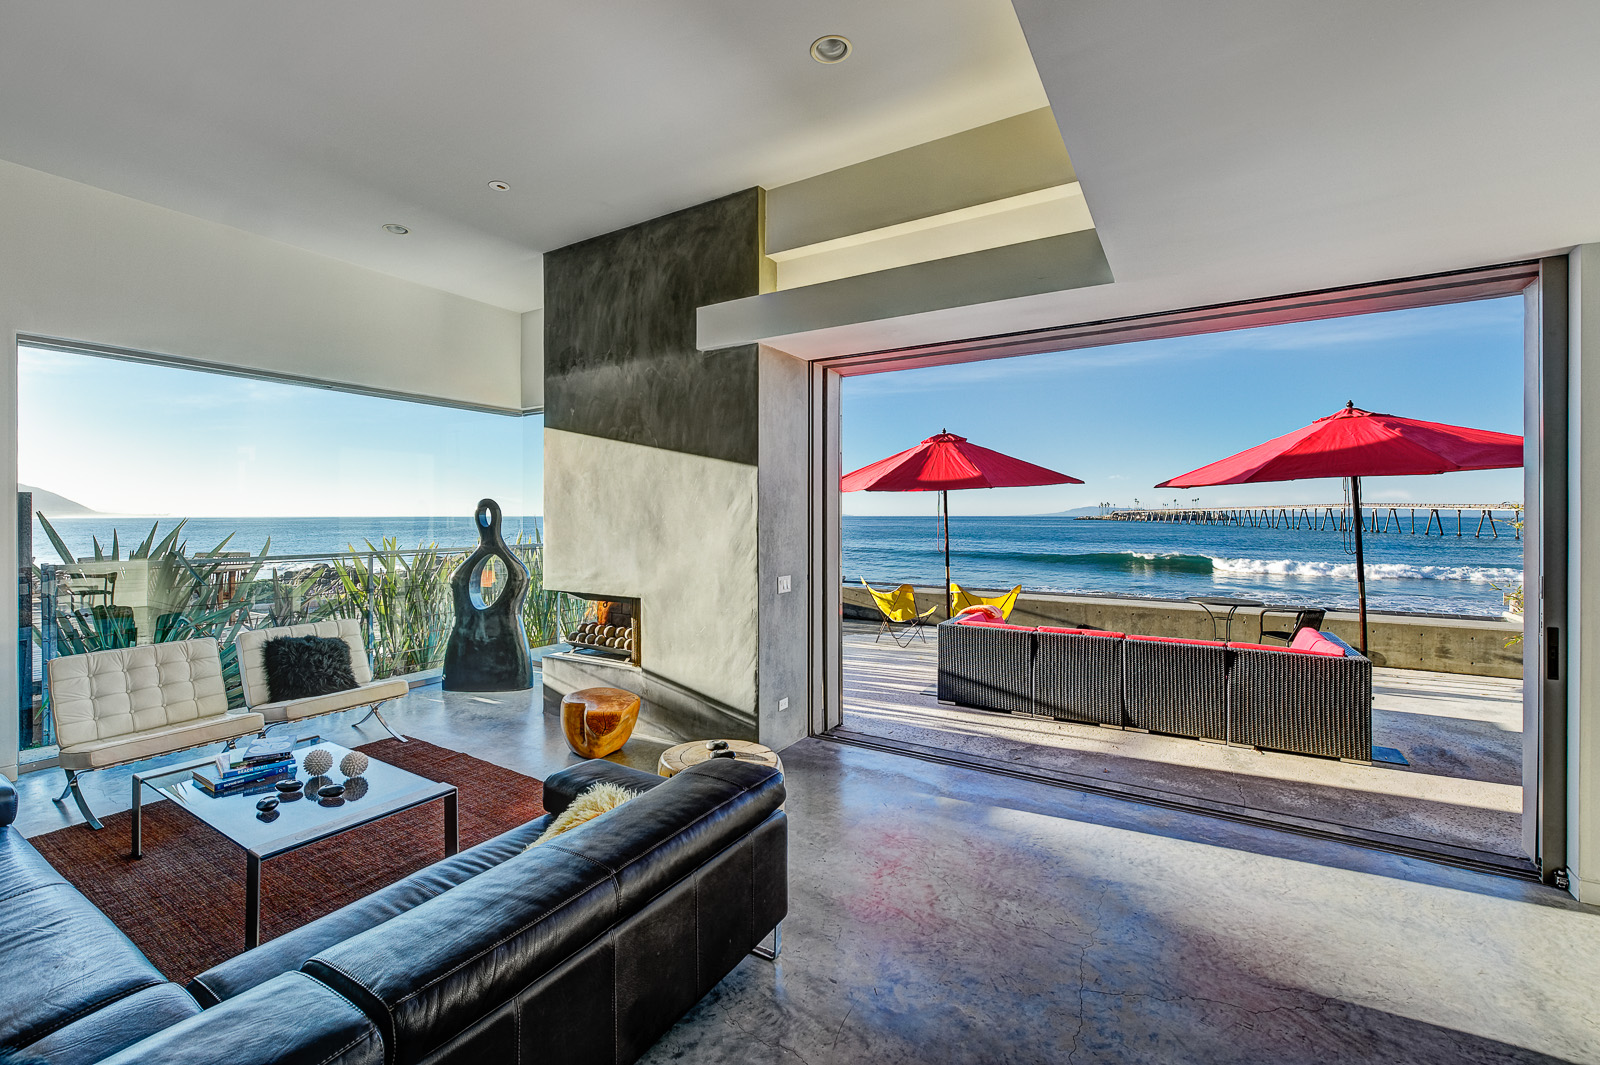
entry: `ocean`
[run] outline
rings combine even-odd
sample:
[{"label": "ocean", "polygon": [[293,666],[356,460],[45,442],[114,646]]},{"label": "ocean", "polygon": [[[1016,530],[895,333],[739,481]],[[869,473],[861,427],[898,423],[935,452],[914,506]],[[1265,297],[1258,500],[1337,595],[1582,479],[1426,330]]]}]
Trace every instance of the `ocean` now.
[{"label": "ocean", "polygon": [[[1353,610],[1357,603],[1354,562],[1339,531],[1084,520],[1064,516],[974,517],[951,515],[951,580],[978,588],[1007,588],[1020,583],[1025,590],[1180,598],[1195,595],[1226,595]],[[1369,610],[1499,616],[1504,609],[1501,588],[1509,591],[1521,583],[1523,543],[1502,523],[1500,539],[1474,538],[1475,515],[1458,539],[1452,513],[1448,537],[1369,532],[1364,540]],[[862,578],[879,587],[904,583],[940,585],[943,577],[942,543],[935,517],[844,517],[843,572],[850,584]]]},{"label": "ocean", "polygon": [[[386,537],[396,539],[402,549],[436,542],[441,547],[473,548],[479,541],[472,516],[444,517],[201,517],[188,519],[180,536],[193,554],[211,550],[231,534],[226,550],[259,553],[269,542],[271,556],[340,553],[350,546],[364,548],[368,540],[377,545]],[[124,558],[146,538],[153,523],[159,523],[158,543],[180,519],[93,516],[72,518],[52,518],[50,523],[76,558],[92,557],[94,537],[109,555],[113,530],[117,533],[120,551]],[[503,518],[502,533],[509,544],[521,534],[533,539],[540,535],[542,518],[507,515]],[[40,562],[61,561],[36,517],[33,532],[33,555]]]},{"label": "ocean", "polygon": [[[980,517],[953,515],[951,521],[953,580],[976,587],[1000,588],[1020,584],[1027,590],[1180,598],[1191,595],[1220,594],[1350,609],[1356,605],[1353,559],[1338,531],[1087,521],[1062,516]],[[1474,516],[1463,537],[1449,536],[1370,533],[1365,540],[1370,609],[1390,611],[1499,616],[1503,594],[1521,581],[1522,544],[1503,523],[1500,539],[1473,538]],[[183,529],[192,553],[210,549],[232,533],[227,549],[259,552],[270,536],[272,555],[328,554],[391,536],[407,549],[426,543],[469,548],[478,542],[471,516],[452,517],[304,517],[192,518]],[[916,517],[844,517],[843,572],[850,583],[864,577],[878,587],[904,582],[939,585],[944,572],[938,524],[932,515]],[[171,529],[174,519],[95,517],[54,519],[52,524],[76,556],[92,555],[92,536],[108,550],[114,529],[124,556],[148,534],[152,520],[161,522],[158,538]],[[541,518],[506,516],[505,538],[541,535]],[[40,561],[57,561],[57,555],[36,520],[33,555]]]}]

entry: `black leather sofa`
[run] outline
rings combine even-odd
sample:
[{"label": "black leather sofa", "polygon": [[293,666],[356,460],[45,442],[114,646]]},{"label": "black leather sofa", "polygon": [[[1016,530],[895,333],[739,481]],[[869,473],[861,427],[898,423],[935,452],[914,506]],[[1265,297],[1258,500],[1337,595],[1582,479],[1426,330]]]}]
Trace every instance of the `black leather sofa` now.
[{"label": "black leather sofa", "polygon": [[[714,759],[667,780],[602,761],[586,762],[553,775],[544,788],[549,814],[446,860],[200,975],[185,989],[165,980],[127,938],[49,866],[13,827],[16,791],[0,778],[0,960],[12,989],[0,998],[0,1051],[17,1051],[57,1065],[288,1065],[387,1065],[548,1060],[569,1063],[631,1063],[775,929],[787,913],[786,824],[782,776],[768,767]],[[525,848],[581,790],[606,779],[643,793],[607,815],[529,851]]]}]

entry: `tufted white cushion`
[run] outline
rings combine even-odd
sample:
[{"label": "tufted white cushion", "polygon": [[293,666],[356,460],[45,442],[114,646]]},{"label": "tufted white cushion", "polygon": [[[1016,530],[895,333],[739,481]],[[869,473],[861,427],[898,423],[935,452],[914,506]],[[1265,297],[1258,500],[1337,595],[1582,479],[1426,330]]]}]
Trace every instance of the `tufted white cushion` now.
[{"label": "tufted white cushion", "polygon": [[75,746],[226,715],[228,709],[216,639],[206,638],[93,652],[49,660],[51,699],[58,741],[64,751]]},{"label": "tufted white cushion", "polygon": [[[358,686],[370,684],[373,679],[365,648],[360,620],[346,618],[240,632],[235,640],[247,705],[253,709],[271,703],[264,660],[265,643],[275,637],[317,636],[342,638],[350,646],[352,671]],[[361,705],[359,700],[348,705]]]}]

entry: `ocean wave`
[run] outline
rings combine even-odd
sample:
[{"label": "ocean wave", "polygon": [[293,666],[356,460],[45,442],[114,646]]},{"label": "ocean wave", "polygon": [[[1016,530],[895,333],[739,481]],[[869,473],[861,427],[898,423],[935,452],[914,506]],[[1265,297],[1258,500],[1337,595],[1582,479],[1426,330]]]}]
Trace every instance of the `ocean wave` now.
[{"label": "ocean wave", "polygon": [[981,558],[988,561],[1086,567],[1127,572],[1171,572],[1207,575],[1213,572],[1215,560],[1208,556],[1178,553],[1112,552],[1065,553],[1010,551],[957,550],[963,559]]},{"label": "ocean wave", "polygon": [[[1520,569],[1508,567],[1443,566],[1398,563],[1368,563],[1365,568],[1368,580],[1431,580],[1502,584],[1521,582],[1523,574]],[[1354,562],[1324,562],[1230,558],[1213,558],[1214,572],[1239,575],[1272,575],[1279,576],[1353,579],[1357,573]]]}]

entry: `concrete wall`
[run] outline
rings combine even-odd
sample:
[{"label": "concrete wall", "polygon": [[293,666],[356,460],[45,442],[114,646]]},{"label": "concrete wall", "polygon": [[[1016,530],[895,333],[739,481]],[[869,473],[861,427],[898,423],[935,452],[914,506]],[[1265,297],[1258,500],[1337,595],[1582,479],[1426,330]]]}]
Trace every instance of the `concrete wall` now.
[{"label": "concrete wall", "polygon": [[1585,602],[1600,604],[1600,522],[1586,504],[1600,505],[1600,245],[1590,244],[1575,249],[1570,255],[1569,286],[1570,339],[1569,356],[1569,450],[1568,667],[1567,860],[1573,893],[1584,902],[1600,904],[1600,618],[1588,618]]},{"label": "concrete wall", "polygon": [[[23,334],[176,356],[228,367],[286,375],[494,410],[522,410],[522,348],[520,315],[10,163],[0,162],[0,411],[0,492],[14,496],[16,460],[16,337]],[[17,748],[15,656],[0,656],[0,730],[0,773],[14,774]],[[15,597],[0,597],[0,629],[15,631]],[[8,521],[0,534],[0,558],[16,558],[15,530]]]},{"label": "concrete wall", "polygon": [[[1369,655],[1377,666],[1513,678],[1522,676],[1521,644],[1506,647],[1506,640],[1518,634],[1519,628],[1505,622],[1376,614],[1368,616]],[[1128,599],[1036,593],[1021,596],[1011,616],[1012,622],[1025,625],[1055,625],[1194,639],[1213,639],[1214,628],[1203,608],[1187,602],[1151,599]],[[859,583],[843,586],[847,616],[876,620],[878,615],[867,592]],[[1331,612],[1322,627],[1358,647],[1358,623],[1355,613]],[[1259,610],[1242,608],[1236,615],[1231,635],[1239,642],[1255,642],[1260,634]],[[919,609],[940,606],[934,617],[943,617],[943,596],[937,587],[918,588]],[[1269,628],[1288,619],[1282,614],[1269,618]]]},{"label": "concrete wall", "polygon": [[[762,348],[759,357],[760,463],[758,473],[759,730],[762,742],[778,750],[806,736],[810,667],[808,651],[810,587],[809,397],[810,366],[774,349]],[[779,580],[789,577],[788,591],[780,591]]]}]

